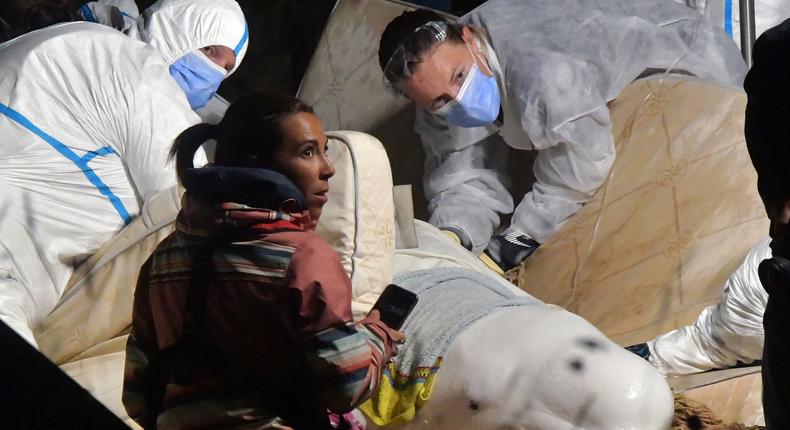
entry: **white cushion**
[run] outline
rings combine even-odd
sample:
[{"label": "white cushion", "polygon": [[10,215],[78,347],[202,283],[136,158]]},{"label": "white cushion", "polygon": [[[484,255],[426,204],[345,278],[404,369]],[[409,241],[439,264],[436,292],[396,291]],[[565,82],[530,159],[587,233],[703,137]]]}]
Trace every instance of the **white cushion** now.
[{"label": "white cushion", "polygon": [[330,180],[329,200],[324,208],[316,232],[327,241],[340,256],[342,262],[352,281],[353,287],[353,299],[352,308],[355,318],[363,317],[369,310],[385,286],[391,282],[395,244],[393,186],[389,160],[382,144],[374,137],[364,133],[349,131],[327,132],[330,139],[329,157],[336,169],[336,174]]},{"label": "white cushion", "polygon": [[160,242],[173,230],[173,223],[180,207],[180,190],[174,187],[158,194],[145,204],[139,216],[103,246],[74,272],[58,305],[53,311],[34,331],[41,352],[58,365],[65,363],[98,344],[126,332],[131,323],[134,289],[140,268]]}]

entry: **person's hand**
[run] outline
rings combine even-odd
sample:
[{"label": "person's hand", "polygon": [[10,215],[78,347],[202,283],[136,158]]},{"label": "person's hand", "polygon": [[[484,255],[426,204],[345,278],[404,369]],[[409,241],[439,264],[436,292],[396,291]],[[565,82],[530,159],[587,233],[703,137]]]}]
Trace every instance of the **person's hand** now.
[{"label": "person's hand", "polygon": [[774,255],[790,259],[790,197],[785,199],[773,202],[769,210],[770,226],[770,235],[772,239],[770,246]]},{"label": "person's hand", "polygon": [[384,322],[380,320],[380,311],[373,309],[362,321],[358,322],[366,327],[382,341],[384,345],[384,355],[383,359],[385,363],[391,357],[396,356],[398,351],[397,346],[405,341],[405,335],[402,333],[387,326]]},{"label": "person's hand", "polygon": [[382,326],[387,327],[387,333],[392,341],[393,341],[397,344],[404,344],[406,337],[402,332],[395,330],[387,326],[384,322],[380,320],[380,312],[376,309],[372,309],[366,318],[367,319],[372,321],[376,321],[380,322]]}]

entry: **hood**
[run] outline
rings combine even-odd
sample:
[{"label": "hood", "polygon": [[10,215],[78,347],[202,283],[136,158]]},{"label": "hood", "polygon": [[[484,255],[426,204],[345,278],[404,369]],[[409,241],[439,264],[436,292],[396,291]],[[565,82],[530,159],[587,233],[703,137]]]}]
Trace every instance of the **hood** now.
[{"label": "hood", "polygon": [[137,20],[136,24],[129,29],[128,34],[131,37],[153,46],[159,51],[168,64],[172,64],[187,53],[211,45],[222,45],[234,50],[236,57],[235,67],[227,74],[229,75],[237,69],[247,51],[249,35],[243,12],[235,0],[160,0],[144,11]]}]

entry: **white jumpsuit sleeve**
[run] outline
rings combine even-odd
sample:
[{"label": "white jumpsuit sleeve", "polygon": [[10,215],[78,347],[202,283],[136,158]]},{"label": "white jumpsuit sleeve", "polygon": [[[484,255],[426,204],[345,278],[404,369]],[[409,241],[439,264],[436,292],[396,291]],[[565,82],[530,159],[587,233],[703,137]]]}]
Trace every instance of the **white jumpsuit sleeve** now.
[{"label": "white jumpsuit sleeve", "polygon": [[477,254],[485,248],[499,223],[499,213],[510,213],[513,209],[512,197],[503,182],[507,181],[505,167],[508,148],[501,140],[488,139],[496,130],[492,128],[471,128],[451,127],[438,117],[418,108],[415,123],[415,131],[420,135],[426,155],[425,170],[423,181],[430,214],[429,222],[441,229],[449,229],[461,233],[461,241],[470,241],[472,251]]},{"label": "white jumpsuit sleeve", "polygon": [[663,374],[676,375],[695,373],[717,368],[726,368],[734,366],[738,362],[749,363],[762,358],[764,334],[763,325],[763,317],[768,297],[759,280],[758,267],[763,260],[771,257],[770,239],[765,239],[751,250],[742,264],[725,283],[722,299],[718,305],[708,307],[702,311],[695,323],[659,336],[648,344],[651,352],[650,360]]},{"label": "white jumpsuit sleeve", "polygon": [[555,132],[548,132],[547,137],[553,141],[553,145],[539,150],[533,168],[536,181],[531,192],[527,193],[515,210],[511,223],[513,227],[542,243],[558,230],[567,219],[578,211],[593,195],[606,179],[615,158],[615,150],[608,108],[603,106],[564,125]]},{"label": "white jumpsuit sleeve", "polygon": [[[133,95],[134,99],[133,117],[127,124],[127,137],[119,150],[125,162],[135,188],[143,204],[159,192],[175,185],[177,180],[174,166],[169,157],[169,152],[175,138],[187,128],[200,122],[200,118],[186,105],[183,93],[174,81],[160,79],[149,81],[146,85],[139,87]],[[198,151],[195,161],[206,159],[202,151]]]}]

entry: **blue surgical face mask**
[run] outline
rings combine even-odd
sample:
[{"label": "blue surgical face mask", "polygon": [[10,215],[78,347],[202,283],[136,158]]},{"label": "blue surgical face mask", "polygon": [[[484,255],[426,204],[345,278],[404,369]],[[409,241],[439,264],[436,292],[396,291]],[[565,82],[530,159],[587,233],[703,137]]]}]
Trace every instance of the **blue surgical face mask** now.
[{"label": "blue surgical face mask", "polygon": [[471,68],[460,89],[456,98],[452,100],[440,108],[435,113],[441,116],[450,124],[463,127],[477,127],[491,124],[497,118],[500,108],[500,96],[495,76],[488,77],[481,72],[475,62]]},{"label": "blue surgical face mask", "polygon": [[186,54],[180,58],[170,66],[170,73],[185,93],[192,109],[196,109],[205,105],[216,92],[225,76],[227,75],[227,71],[212,61],[200,51],[193,51]]}]

